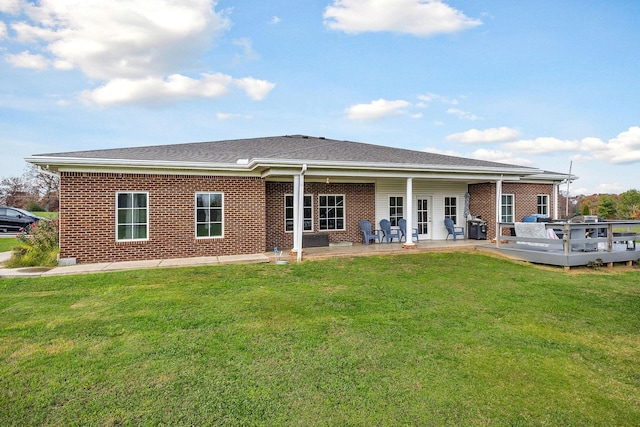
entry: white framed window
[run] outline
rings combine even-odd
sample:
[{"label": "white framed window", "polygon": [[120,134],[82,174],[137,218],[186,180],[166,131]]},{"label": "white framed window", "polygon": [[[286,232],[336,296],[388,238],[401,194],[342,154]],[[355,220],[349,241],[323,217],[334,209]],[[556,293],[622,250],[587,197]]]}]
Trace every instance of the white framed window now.
[{"label": "white framed window", "polygon": [[403,218],[404,214],[404,202],[403,204],[404,198],[401,196],[389,196],[389,220],[392,226],[398,226],[398,220]]},{"label": "white framed window", "polygon": [[224,236],[224,194],[219,192],[200,192],[195,194],[195,222],[196,238],[219,238]]},{"label": "white framed window", "polygon": [[448,196],[444,198],[444,215],[445,219],[448,218],[452,220],[456,225],[457,221],[457,217],[458,199],[456,196]]},{"label": "white framed window", "polygon": [[549,211],[549,195],[543,194],[541,194],[537,196],[537,214],[547,215],[548,217]]},{"label": "white framed window", "polygon": [[116,241],[139,241],[148,240],[149,236],[149,217],[148,192],[116,192]]},{"label": "white framed window", "polygon": [[319,230],[324,231],[332,231],[345,230],[345,195],[339,195],[327,194],[327,195],[318,195],[319,226]]},{"label": "white framed window", "polygon": [[[303,231],[313,231],[313,195],[305,194],[303,202]],[[285,197],[284,211],[285,225],[285,232],[293,232],[294,222],[294,201],[293,203],[294,196],[288,193]]]},{"label": "white framed window", "polygon": [[513,194],[502,194],[501,203],[501,217],[500,222],[514,222],[514,200],[515,198]]}]

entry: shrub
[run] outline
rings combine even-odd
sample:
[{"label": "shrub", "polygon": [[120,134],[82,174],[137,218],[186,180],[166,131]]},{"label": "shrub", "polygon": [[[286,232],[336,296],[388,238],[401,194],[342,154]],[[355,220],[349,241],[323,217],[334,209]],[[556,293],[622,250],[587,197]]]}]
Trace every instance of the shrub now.
[{"label": "shrub", "polygon": [[59,224],[57,220],[41,220],[30,227],[21,230],[17,236],[19,243],[14,247],[12,257],[8,263],[8,267],[50,266],[54,266],[58,264],[59,244]]},{"label": "shrub", "polygon": [[27,203],[25,207],[26,210],[32,212],[40,212],[46,210],[37,202],[34,201]]}]

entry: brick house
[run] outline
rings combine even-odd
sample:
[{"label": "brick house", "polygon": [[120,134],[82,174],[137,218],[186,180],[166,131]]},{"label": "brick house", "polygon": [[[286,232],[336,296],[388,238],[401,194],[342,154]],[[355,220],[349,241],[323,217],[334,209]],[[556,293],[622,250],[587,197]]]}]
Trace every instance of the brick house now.
[{"label": "brick house", "polygon": [[25,160],[60,175],[60,257],[76,259],[80,263],[260,253],[273,250],[275,246],[299,250],[312,236],[321,236],[331,242],[363,242],[358,222],[365,218],[376,224],[386,217],[394,226],[401,217],[419,231],[421,241],[445,239],[448,234],[442,222],[447,216],[459,225],[465,226],[465,200],[468,196],[470,213],[488,221],[488,238],[495,236],[496,221],[517,221],[530,214],[541,213],[557,218],[558,185],[566,179],[566,175],[525,167],[362,143],[294,135],[223,141],[33,155]]}]

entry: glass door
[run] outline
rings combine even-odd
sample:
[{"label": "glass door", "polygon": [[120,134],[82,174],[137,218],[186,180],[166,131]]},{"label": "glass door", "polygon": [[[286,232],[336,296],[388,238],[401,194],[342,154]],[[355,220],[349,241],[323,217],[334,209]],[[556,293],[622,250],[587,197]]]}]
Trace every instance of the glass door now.
[{"label": "glass door", "polygon": [[430,235],[431,219],[429,210],[430,204],[430,198],[418,197],[417,202],[417,222],[418,234],[420,235],[420,239],[430,239]]}]

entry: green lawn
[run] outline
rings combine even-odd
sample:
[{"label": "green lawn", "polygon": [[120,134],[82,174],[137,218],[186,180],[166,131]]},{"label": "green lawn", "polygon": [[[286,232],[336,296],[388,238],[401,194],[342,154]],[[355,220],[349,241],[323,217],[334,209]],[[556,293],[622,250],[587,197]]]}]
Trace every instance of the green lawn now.
[{"label": "green lawn", "polygon": [[474,253],[431,253],[381,257],[344,258],[285,265],[247,265],[137,271],[84,276],[0,280],[0,425],[291,425],[295,426],[476,425],[534,425],[591,426],[640,425],[640,271],[637,267],[579,273],[520,264]]},{"label": "green lawn", "polygon": [[[2,237],[0,240],[0,252],[6,252],[11,251],[13,247],[17,242],[16,238]],[[58,212],[33,212],[34,214],[45,218],[52,219],[58,219]]]},{"label": "green lawn", "polygon": [[1,237],[0,240],[0,252],[7,252],[12,250],[13,246],[17,244],[18,243],[16,238],[12,237]]}]

